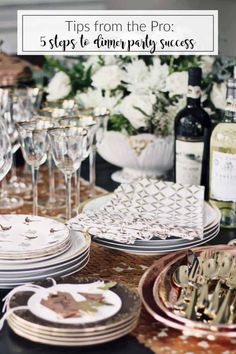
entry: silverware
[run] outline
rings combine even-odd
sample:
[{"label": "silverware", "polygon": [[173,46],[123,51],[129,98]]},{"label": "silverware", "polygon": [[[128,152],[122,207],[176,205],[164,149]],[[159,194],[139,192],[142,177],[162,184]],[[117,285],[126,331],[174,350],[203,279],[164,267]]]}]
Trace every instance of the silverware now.
[{"label": "silverware", "polygon": [[191,295],[191,299],[186,309],[185,316],[187,318],[192,320],[196,320],[197,318],[196,310],[195,309],[197,300],[198,290],[197,288],[194,288]]},{"label": "silverware", "polygon": [[187,265],[183,265],[179,267],[174,271],[174,272],[172,276],[173,283],[177,286],[181,288],[183,288],[187,286],[188,284],[188,267]]},{"label": "silverware", "polygon": [[[185,311],[187,307],[187,303],[190,301],[192,293],[192,288],[195,287],[195,283],[196,281],[199,268],[199,263],[197,258],[197,256],[189,269],[188,267],[188,271],[190,268],[190,272],[188,275],[187,280],[187,284],[184,275],[183,278],[183,286],[181,290],[180,295],[174,307],[175,310],[181,311]],[[181,274],[181,269],[180,272]]]},{"label": "silverware", "polygon": [[235,314],[236,304],[236,296],[235,296],[229,307],[229,317],[227,322],[230,326],[230,324],[234,324],[235,323],[235,319],[236,313]]},{"label": "silverware", "polygon": [[232,291],[233,290],[229,289],[222,303],[219,308],[218,308],[216,312],[216,316],[213,319],[211,323],[211,324],[215,324],[226,323],[229,316],[229,302]]}]

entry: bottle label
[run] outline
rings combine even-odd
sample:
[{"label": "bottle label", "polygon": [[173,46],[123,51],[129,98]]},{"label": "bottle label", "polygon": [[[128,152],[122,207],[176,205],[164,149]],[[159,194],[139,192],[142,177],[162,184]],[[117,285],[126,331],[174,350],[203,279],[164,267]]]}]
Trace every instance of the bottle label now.
[{"label": "bottle label", "polygon": [[221,201],[229,201],[236,202],[236,154],[225,153],[216,151],[213,151],[212,158],[211,184],[210,193],[211,198]]},{"label": "bottle label", "polygon": [[202,164],[204,145],[204,141],[195,141],[197,142],[178,140],[177,138],[176,143],[176,182],[178,183],[196,185],[200,185],[201,181]]},{"label": "bottle label", "polygon": [[226,111],[235,112],[236,112],[236,98],[235,98],[232,96],[228,96],[226,100],[226,104],[225,109]]},{"label": "bottle label", "polygon": [[196,99],[200,98],[201,94],[201,90],[200,86],[196,86],[188,85],[187,96],[187,97],[191,98]]}]

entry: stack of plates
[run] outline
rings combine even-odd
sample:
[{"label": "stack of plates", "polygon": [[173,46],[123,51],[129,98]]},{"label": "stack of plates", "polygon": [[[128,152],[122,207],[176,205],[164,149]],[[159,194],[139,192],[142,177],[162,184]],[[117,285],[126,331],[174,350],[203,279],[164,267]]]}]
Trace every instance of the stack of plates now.
[{"label": "stack of plates", "polygon": [[[10,301],[10,309],[20,306],[28,305],[28,309],[16,310],[8,314],[8,323],[12,330],[20,336],[35,342],[61,346],[87,346],[108,342],[121,337],[131,332],[135,327],[137,323],[141,306],[140,299],[137,293],[122,284],[113,284],[113,287],[108,290],[102,290],[104,283],[97,279],[93,278],[80,278],[76,280],[72,278],[53,286],[49,280],[36,284],[43,285],[44,289],[38,291],[34,294],[27,291],[20,291],[15,293]],[[58,294],[58,291],[71,294],[76,301],[84,301],[85,299],[80,292],[92,294],[102,294],[104,297],[104,303],[97,307],[96,312],[83,312],[77,315],[70,317],[63,317],[58,314],[41,303],[42,299],[48,299],[49,294]]]},{"label": "stack of plates", "polygon": [[[219,234],[220,224],[220,219],[221,217],[220,212],[218,209],[206,202],[204,204],[204,231],[202,239],[195,239],[191,240],[172,237],[171,236],[164,240],[160,239],[142,240],[136,240],[134,244],[129,244],[131,245],[116,242],[111,240],[99,238],[94,235],[91,239],[96,243],[105,247],[133,254],[142,255],[160,255],[179,250],[187,249],[191,247],[195,247],[210,241]],[[112,199],[112,195],[107,195],[92,200],[84,206],[83,211],[90,210],[96,210],[103,207]],[[71,226],[74,229],[74,225],[72,221]]]},{"label": "stack of plates", "polygon": [[[202,321],[196,318],[194,312],[196,309],[192,304],[193,294],[191,299],[187,304],[191,304],[195,310],[191,313],[194,319],[182,317],[173,310],[173,305],[178,300],[181,295],[180,288],[176,286],[174,279],[174,274],[179,265],[187,265],[188,251],[179,251],[163,257],[158,260],[145,272],[140,281],[139,286],[139,292],[146,310],[159,322],[167,326],[182,331],[185,335],[213,339],[216,337],[229,338],[236,338],[236,323],[221,322],[217,323],[212,323],[206,319]],[[197,256],[204,255],[205,261],[212,261],[214,254],[222,252],[228,254],[229,259],[235,256],[236,253],[234,248],[230,246],[220,245],[215,246],[210,246],[200,247],[192,250]],[[226,297],[222,291],[219,295],[218,305],[220,309],[225,305],[224,312],[227,318],[233,309],[228,310],[224,301]],[[197,296],[194,300],[201,295],[201,287],[195,284],[194,289],[198,289]],[[220,274],[221,280],[221,284],[224,284],[228,274],[224,276]],[[222,262],[221,266],[217,267],[218,272],[220,267],[225,267],[229,265]],[[210,280],[214,282],[217,278],[211,277]],[[210,284],[209,289],[208,298],[210,293]],[[208,306],[206,302],[204,305]]]},{"label": "stack of plates", "polygon": [[90,237],[78,232],[71,231],[63,224],[54,220],[42,217],[22,215],[0,215],[0,288],[5,289],[12,288],[18,285],[49,277],[68,275],[80,270],[88,263],[90,247]]}]

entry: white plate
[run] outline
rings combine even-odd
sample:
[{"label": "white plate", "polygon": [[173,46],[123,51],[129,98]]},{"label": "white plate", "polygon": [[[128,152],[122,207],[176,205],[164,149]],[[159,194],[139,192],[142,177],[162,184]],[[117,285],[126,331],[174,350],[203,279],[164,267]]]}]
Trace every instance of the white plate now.
[{"label": "white plate", "polygon": [[[85,259],[84,259],[82,263],[78,265],[79,264],[77,264],[72,267],[65,269],[62,273],[62,271],[57,273],[53,273],[49,275],[41,277],[34,277],[31,281],[31,282],[47,278],[62,277],[68,276],[72,274],[76,273],[83,269],[88,263],[90,258],[89,256]],[[3,281],[4,282],[0,282],[0,289],[11,289],[15,287],[26,283],[27,282],[23,279],[18,279],[18,281],[16,282],[8,282],[10,283]]]},{"label": "white plate", "polygon": [[217,224],[212,230],[205,235],[204,235],[203,239],[186,240],[186,239],[179,243],[176,242],[175,244],[171,243],[171,244],[166,243],[165,245],[161,244],[149,244],[149,241],[147,241],[141,245],[137,245],[136,243],[132,244],[126,244],[118,243],[114,241],[101,238],[97,237],[93,237],[94,242],[103,244],[105,243],[117,247],[121,250],[125,249],[127,250],[142,251],[152,252],[152,251],[156,252],[157,251],[168,250],[172,251],[172,249],[181,248],[186,246],[191,247],[193,247],[198,244],[202,241],[207,242],[210,237],[217,231],[219,232],[219,224]]},{"label": "white plate", "polygon": [[[69,238],[69,230],[64,224],[49,218],[27,215],[20,215],[9,214],[5,215],[0,215],[0,221],[1,229],[10,227],[10,230],[0,230],[0,258],[2,253],[11,255],[16,258],[19,256],[25,255],[30,258],[31,254],[32,253],[50,250],[54,249],[66,242]],[[26,222],[26,218],[31,219],[30,223]]]},{"label": "white plate", "polygon": [[[110,194],[96,198],[93,199],[85,204],[83,211],[86,211],[97,210],[105,206],[112,199],[113,195],[114,194]],[[205,228],[217,219],[219,214],[218,213],[216,209],[208,203],[204,201],[204,211],[203,222],[204,228]]]},{"label": "white plate", "polygon": [[54,272],[59,271],[67,268],[68,267],[72,266],[75,264],[79,265],[87,256],[89,253],[89,249],[87,249],[83,254],[66,262],[63,262],[57,265],[50,266],[48,267],[30,270],[30,269],[22,271],[17,271],[13,270],[9,271],[0,271],[0,279],[16,279],[28,277],[33,277],[46,274],[49,272],[56,271]]},{"label": "white plate", "polygon": [[71,230],[70,233],[71,241],[71,245],[69,249],[62,253],[57,254],[52,257],[48,258],[42,258],[31,260],[12,261],[0,260],[0,270],[16,270],[33,269],[37,269],[54,265],[60,264],[78,256],[84,252],[84,251],[90,247],[91,241],[90,237],[80,232]]},{"label": "white plate", "polygon": [[111,244],[103,240],[100,242],[96,240],[95,242],[100,245],[107,248],[131,254],[143,256],[149,256],[164,255],[164,254],[180,250],[196,247],[210,241],[218,235],[220,228],[218,228],[215,232],[205,239],[197,241],[195,244],[191,244],[191,245],[187,244],[180,246],[176,245],[178,246],[172,248],[168,248],[162,247],[164,248],[156,248],[156,250],[148,251],[146,248],[139,251],[134,249],[130,249],[120,248],[119,246]]},{"label": "white plate", "polygon": [[84,255],[84,256],[78,263],[76,259],[73,264],[68,266],[62,267],[58,270],[50,269],[40,274],[31,275],[15,277],[5,278],[0,277],[0,284],[7,283],[5,284],[11,283],[11,284],[20,282],[22,283],[31,282],[43,279],[49,277],[57,277],[70,273],[76,268],[77,268],[84,263],[84,261],[88,259],[89,257],[89,253],[88,253]]},{"label": "white plate", "polygon": [[[98,283],[82,284],[59,284],[49,288],[42,290],[37,291],[35,294],[31,296],[28,302],[28,306],[30,311],[36,316],[44,320],[64,324],[83,324],[92,323],[106,319],[113,316],[120,310],[122,303],[120,297],[116,294],[110,290],[105,290],[98,289]],[[49,309],[45,306],[41,304],[41,299],[47,299],[49,293],[56,293],[57,291],[66,292],[71,294],[76,301],[81,301],[86,300],[84,296],[80,295],[79,292],[93,293],[98,294],[102,294],[104,297],[104,301],[112,305],[105,305],[98,307],[97,312],[92,314],[85,313],[78,317],[70,318],[63,318],[53,311]]]},{"label": "white plate", "polygon": [[186,243],[191,244],[193,244],[200,241],[200,240],[204,240],[216,230],[219,226],[219,219],[217,222],[213,224],[211,228],[207,229],[208,230],[204,232],[202,239],[197,238],[191,239],[193,240],[181,239],[177,238],[175,239],[173,238],[165,240],[157,240],[159,239],[153,240],[154,239],[148,240],[136,240],[134,244],[135,247],[162,247],[171,247],[185,245]]}]

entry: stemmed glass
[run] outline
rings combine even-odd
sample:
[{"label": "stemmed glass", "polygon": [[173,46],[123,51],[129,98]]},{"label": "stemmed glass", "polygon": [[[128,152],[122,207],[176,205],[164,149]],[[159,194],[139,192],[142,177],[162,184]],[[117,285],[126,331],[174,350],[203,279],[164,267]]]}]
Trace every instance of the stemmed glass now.
[{"label": "stemmed glass", "polygon": [[38,215],[38,175],[39,167],[45,162],[47,158],[48,142],[47,134],[47,130],[52,126],[50,121],[41,119],[33,121],[29,122],[22,122],[17,124],[18,129],[20,137],[22,151],[25,161],[31,166],[32,170],[32,176],[33,198],[33,215]]},{"label": "stemmed glass", "polygon": [[12,143],[13,153],[13,165],[11,171],[11,177],[7,186],[8,192],[15,193],[26,193],[30,191],[31,187],[24,182],[17,176],[16,165],[16,161],[15,154],[20,147],[19,136],[16,127],[16,123],[23,121],[29,121],[32,116],[32,110],[30,98],[28,95],[26,88],[16,88],[13,93],[12,98],[10,101],[10,105],[9,110],[4,113],[9,115],[10,123],[12,127],[11,132]]},{"label": "stemmed glass", "polygon": [[7,132],[5,125],[4,126],[3,122],[0,122],[0,182],[4,178],[9,171],[12,165],[12,152],[10,139]]},{"label": "stemmed glass", "polygon": [[48,132],[50,139],[52,150],[53,158],[56,165],[60,171],[64,174],[66,186],[66,218],[67,220],[71,218],[71,180],[73,173],[77,171],[80,166],[83,155],[88,133],[88,129],[81,127],[72,127],[60,126],[62,127],[49,129]]},{"label": "stemmed glass", "polygon": [[[18,149],[19,145],[17,141],[17,133],[13,121],[12,117],[13,103],[13,91],[12,87],[5,87],[0,89],[0,115],[11,142],[12,154]],[[23,205],[23,199],[15,196],[9,197],[7,192],[6,183],[6,179],[2,183],[1,190],[0,209],[14,209],[19,207]],[[14,193],[16,192],[14,189]]]},{"label": "stemmed glass", "polygon": [[97,148],[102,141],[105,133],[107,129],[107,125],[109,116],[109,111],[105,108],[97,108],[99,109],[95,109],[93,116],[94,116],[96,120],[96,124],[90,153],[89,158],[89,171],[90,193],[90,197],[93,197],[95,193],[96,175],[96,158]]},{"label": "stemmed glass", "polygon": [[[16,123],[22,121],[30,120],[32,115],[31,108],[31,103],[26,88],[12,88],[8,90],[8,95],[5,90],[5,104],[2,110],[2,116],[5,120],[9,135],[11,139],[12,147],[13,159],[13,163],[11,171],[11,177],[8,184],[6,186],[6,190],[11,193],[18,194],[24,193],[30,191],[31,187],[20,180],[16,173],[15,153],[16,153],[20,146],[18,133],[16,127]],[[9,206],[14,208],[19,206],[23,204],[22,198],[15,198],[15,202],[9,197]]]},{"label": "stemmed glass", "polygon": [[[39,201],[40,206],[43,206],[48,209],[63,207],[65,204],[64,200],[57,198],[56,199],[55,184],[55,180],[54,165],[51,148],[51,145],[49,144],[47,161],[48,167],[49,189],[49,195],[48,200],[44,201]],[[48,119],[51,123],[51,127],[56,127],[58,124],[58,120],[59,118],[64,116],[65,113],[63,109],[59,109],[55,107],[50,109],[49,108],[45,108],[40,110],[38,110],[38,115],[39,115],[44,119]]]},{"label": "stemmed glass", "polygon": [[[57,121],[60,125],[73,127],[85,127],[87,130],[87,136],[85,140],[84,138],[83,154],[81,157],[81,162],[83,161],[89,156],[95,132],[96,125],[96,121],[94,117],[93,116],[85,115],[77,115],[77,116],[62,118]],[[76,212],[78,212],[80,203],[80,183],[81,165],[80,165],[74,175],[75,188],[76,190],[75,196]]]}]

